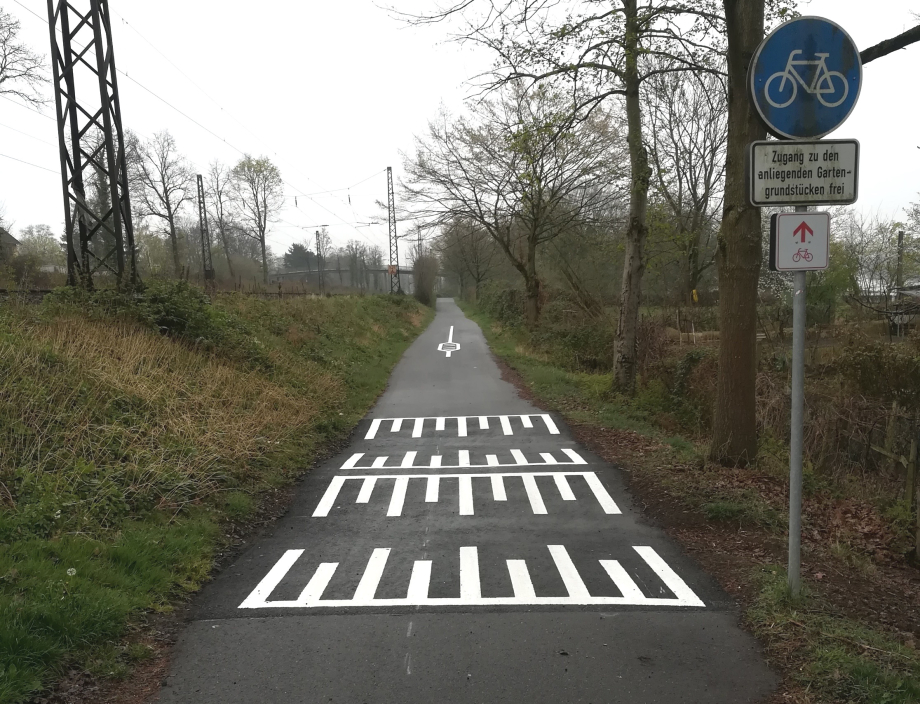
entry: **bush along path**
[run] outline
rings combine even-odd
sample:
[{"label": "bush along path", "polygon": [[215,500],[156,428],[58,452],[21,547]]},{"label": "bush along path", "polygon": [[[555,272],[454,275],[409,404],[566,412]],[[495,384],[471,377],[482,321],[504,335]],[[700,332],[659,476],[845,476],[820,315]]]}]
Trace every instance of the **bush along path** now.
[{"label": "bush along path", "polygon": [[108,291],[89,295],[63,288],[36,306],[0,306],[0,703],[24,702],[72,670],[100,678],[124,676],[150,649],[123,641],[126,631],[153,611],[165,612],[209,577],[216,555],[237,525],[251,519],[265,499],[303,473],[317,455],[343,439],[383,389],[393,365],[431,319],[433,313],[408,297],[344,297],[265,301],[230,295],[212,304],[200,291],[182,284],[152,284],[141,294],[127,298]]},{"label": "bush along path", "polygon": [[920,702],[920,568],[910,559],[912,523],[907,509],[870,488],[871,482],[809,469],[806,475],[803,547],[804,596],[795,602],[787,598],[785,587],[788,484],[787,449],[765,432],[757,467],[729,469],[706,462],[706,407],[697,393],[716,358],[704,348],[657,350],[660,364],[646,366],[637,397],[630,399],[610,395],[610,375],[571,362],[603,356],[602,322],[577,323],[569,315],[558,331],[551,312],[536,330],[527,330],[488,301],[482,308],[464,304],[464,311],[481,326],[493,351],[523,394],[547,409],[563,413],[577,437],[605,459],[622,467],[637,499],[645,504],[647,514],[660,524],[740,601],[745,625],[762,641],[770,663],[783,674],[783,686],[771,702],[904,704]]}]

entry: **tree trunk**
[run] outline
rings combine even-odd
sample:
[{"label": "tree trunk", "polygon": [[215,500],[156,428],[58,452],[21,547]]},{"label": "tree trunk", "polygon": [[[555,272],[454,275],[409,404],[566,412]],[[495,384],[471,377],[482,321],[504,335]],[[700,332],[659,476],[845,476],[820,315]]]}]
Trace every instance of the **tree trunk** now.
[{"label": "tree trunk", "polygon": [[525,273],[525,289],[526,293],[525,312],[525,319],[527,326],[531,328],[535,327],[539,319],[540,311],[540,305],[541,283],[537,275],[536,268],[536,252],[537,246],[535,241],[529,241],[528,246],[527,259]]},{"label": "tree trunk", "polygon": [[764,139],[766,134],[749,99],[746,83],[747,68],[763,35],[764,21],[764,0],[724,0],[728,42],[728,135],[725,192],[722,223],[718,241],[717,258],[719,277],[720,355],[711,458],[724,464],[743,465],[754,460],[757,450],[755,382],[756,378],[756,312],[757,290],[761,259],[761,225],[759,209],[749,205],[745,185],[745,153],[750,142]]},{"label": "tree trunk", "polygon": [[263,270],[263,282],[266,286],[268,283],[268,275],[267,262],[266,251],[265,234],[261,233],[259,238],[261,249],[262,260]]},{"label": "tree trunk", "polygon": [[173,213],[168,213],[168,220],[171,248],[173,257],[174,271],[177,278],[181,278],[181,267],[178,241],[175,223],[175,218]]},{"label": "tree trunk", "polygon": [[638,71],[638,37],[637,0],[625,0],[626,20],[626,56],[624,70],[625,97],[631,172],[631,186],[629,216],[621,289],[619,317],[614,350],[613,386],[615,390],[629,394],[635,391],[637,335],[642,279],[645,267],[644,251],[647,234],[646,218],[649,186],[652,173],[649,163],[647,150],[643,142],[639,76]]}]

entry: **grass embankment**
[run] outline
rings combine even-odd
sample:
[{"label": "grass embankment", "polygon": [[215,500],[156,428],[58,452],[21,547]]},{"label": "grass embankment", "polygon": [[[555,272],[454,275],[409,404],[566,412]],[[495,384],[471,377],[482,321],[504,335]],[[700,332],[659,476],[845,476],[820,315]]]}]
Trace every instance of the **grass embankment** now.
[{"label": "grass embankment", "polygon": [[573,371],[572,354],[591,354],[585,337],[597,333],[561,326],[558,334],[552,317],[535,332],[501,322],[477,308],[463,303],[464,312],[481,326],[494,353],[518,373],[522,382],[539,401],[573,421],[578,433],[604,456],[628,468],[634,490],[668,530],[743,603],[746,625],[763,641],[769,659],[784,672],[784,689],[777,701],[804,703],[840,703],[906,704],[920,702],[920,653],[917,649],[917,574],[902,558],[910,543],[909,520],[899,521],[900,513],[854,492],[854,483],[825,477],[810,466],[806,479],[804,565],[806,585],[801,599],[790,601],[785,588],[784,546],[787,517],[786,452],[773,440],[763,447],[761,465],[747,469],[726,469],[706,462],[705,416],[709,413],[688,390],[702,376],[711,376],[713,360],[682,352],[668,379],[646,378],[634,400],[610,395],[610,374]]},{"label": "grass embankment", "polygon": [[318,453],[344,437],[381,391],[397,358],[429,321],[432,314],[409,297],[345,297],[264,301],[228,295],[211,305],[202,294],[181,285],[157,285],[133,300],[103,292],[87,298],[64,292],[47,298],[41,306],[0,307],[0,702],[20,702],[51,684],[64,668],[82,668],[99,676],[123,675],[148,649],[119,643],[129,624],[150,610],[169,610],[172,601],[196,590],[209,575],[228,522],[244,521],[258,509],[260,497],[300,476]]}]

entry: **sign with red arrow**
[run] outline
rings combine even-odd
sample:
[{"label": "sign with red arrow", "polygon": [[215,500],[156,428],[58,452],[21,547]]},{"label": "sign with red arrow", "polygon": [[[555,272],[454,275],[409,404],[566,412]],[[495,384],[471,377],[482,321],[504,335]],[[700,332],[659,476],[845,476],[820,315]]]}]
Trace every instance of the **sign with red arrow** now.
[{"label": "sign with red arrow", "polygon": [[829,245],[830,215],[824,211],[817,213],[785,213],[771,216],[770,269],[776,271],[813,271],[827,269],[829,261]]}]

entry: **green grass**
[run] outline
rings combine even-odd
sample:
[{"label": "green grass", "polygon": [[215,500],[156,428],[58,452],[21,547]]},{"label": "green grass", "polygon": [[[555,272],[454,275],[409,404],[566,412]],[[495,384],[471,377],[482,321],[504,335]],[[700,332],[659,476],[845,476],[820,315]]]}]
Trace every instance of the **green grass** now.
[{"label": "green grass", "polygon": [[0,703],[19,703],[50,685],[67,668],[79,668],[102,677],[125,676],[133,663],[150,654],[143,646],[122,644],[127,628],[149,610],[170,610],[170,604],[196,590],[208,576],[227,521],[246,523],[258,509],[263,495],[300,477],[318,452],[343,439],[383,389],[393,365],[433,315],[409,298],[376,296],[267,301],[235,296],[222,297],[214,304],[188,286],[152,285],[140,298],[127,299],[105,292],[88,297],[65,291],[37,307],[0,307]]},{"label": "green grass", "polygon": [[823,602],[805,591],[798,600],[789,599],[785,571],[777,567],[757,574],[760,590],[755,605],[745,614],[754,631],[767,642],[775,657],[781,658],[793,648],[798,651],[797,658],[804,664],[789,670],[800,687],[812,693],[815,701],[831,704],[839,702],[858,702],[868,704],[915,704],[920,701],[920,659],[916,649],[903,646],[884,634],[864,627],[856,621],[831,613]]}]

